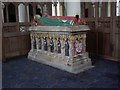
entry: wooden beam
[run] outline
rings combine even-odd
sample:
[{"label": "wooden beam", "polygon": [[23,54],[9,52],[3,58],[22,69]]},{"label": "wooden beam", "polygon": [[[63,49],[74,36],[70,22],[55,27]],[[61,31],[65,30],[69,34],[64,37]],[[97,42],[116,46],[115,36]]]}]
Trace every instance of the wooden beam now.
[{"label": "wooden beam", "polygon": [[95,28],[99,27],[98,26],[98,22],[99,14],[99,3],[97,2],[95,2]]}]

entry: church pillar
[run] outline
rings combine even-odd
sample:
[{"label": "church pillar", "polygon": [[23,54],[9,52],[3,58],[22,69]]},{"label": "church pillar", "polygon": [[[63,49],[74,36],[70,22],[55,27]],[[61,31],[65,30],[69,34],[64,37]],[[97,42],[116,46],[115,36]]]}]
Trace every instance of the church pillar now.
[{"label": "church pillar", "polygon": [[67,16],[76,16],[74,15],[78,14],[80,18],[81,16],[81,5],[80,0],[76,0],[76,2],[70,2],[69,0],[66,0],[65,4],[66,2],[65,9],[66,7],[66,12]]}]

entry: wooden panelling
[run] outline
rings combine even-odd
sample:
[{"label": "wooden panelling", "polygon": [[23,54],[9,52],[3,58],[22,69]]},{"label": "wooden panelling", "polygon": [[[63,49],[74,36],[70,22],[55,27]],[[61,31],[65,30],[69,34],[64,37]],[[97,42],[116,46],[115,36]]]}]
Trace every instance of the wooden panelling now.
[{"label": "wooden panelling", "polygon": [[[88,20],[86,17],[87,23],[91,29],[92,30],[88,32],[87,35],[87,51],[90,53],[94,53],[95,57],[97,55],[104,58],[116,61],[119,61],[120,59],[120,45],[119,47],[120,43],[120,24],[119,26],[120,22],[119,24],[120,20],[120,17],[111,18],[106,17],[102,18],[104,17],[100,18],[98,18],[97,21],[93,21],[96,20],[92,18],[92,19],[89,18]],[[98,26],[96,28],[96,22],[98,22]]]},{"label": "wooden panelling", "polygon": [[[22,27],[26,27],[25,29],[32,24],[29,23],[31,22],[27,22],[19,23],[18,17],[19,19],[18,11],[19,13],[18,8],[19,3],[15,2],[13,4],[15,5],[16,17],[16,22],[7,22],[9,21],[8,18],[8,13],[9,15],[7,8],[6,11],[6,16],[7,20],[4,24],[3,22],[3,29],[0,31],[3,31],[3,57],[4,59],[17,56],[28,54],[31,45],[30,44],[30,39],[29,32],[23,32],[24,30],[22,32],[20,28]],[[36,6],[39,4],[37,3],[33,2],[35,3],[30,3],[33,7],[33,15],[35,15],[36,10]],[[51,5],[52,3],[47,3],[46,6],[47,4],[49,8],[48,9],[48,11],[50,15],[52,14],[52,10],[50,10],[49,9],[53,8],[52,7],[52,5]],[[9,3],[7,2],[3,4],[6,4],[6,7]],[[46,3],[40,2],[42,3],[38,3],[44,5]],[[0,12],[0,19],[2,15],[1,14]],[[25,2],[25,5],[29,4]],[[44,8],[42,7],[41,7],[42,9]],[[1,8],[0,11],[2,11]],[[0,49],[2,49],[1,47]]]},{"label": "wooden panelling", "polygon": [[96,43],[97,42],[96,46],[97,44],[96,48],[97,46],[97,53],[96,51],[97,55],[104,55],[104,40],[103,42],[104,38],[104,34],[101,32],[97,32],[96,35],[97,33],[96,41],[97,39]]},{"label": "wooden panelling", "polygon": [[103,41],[103,43],[104,47],[103,45],[104,52],[103,50],[104,53],[103,54],[107,56],[111,56],[112,55],[113,47],[111,44],[110,35],[109,33],[104,33],[104,34],[103,37],[104,35]]},{"label": "wooden panelling", "polygon": [[96,46],[97,42],[96,43],[97,39],[97,33],[94,31],[89,31],[87,32],[86,45],[86,50],[91,53],[96,53],[97,48],[97,44]]},{"label": "wooden panelling", "polygon": [[114,48],[115,50],[114,55],[117,59],[117,56],[120,60],[120,48],[119,44],[120,46],[119,37],[120,37],[120,33],[116,33],[118,34],[115,34],[115,39]]},{"label": "wooden panelling", "polygon": [[[3,43],[4,47],[3,45],[4,55],[5,60],[7,58],[18,56],[27,54],[30,49],[30,41],[29,32],[20,32],[20,30],[18,26],[16,25],[18,24],[12,23],[8,24],[7,22],[5,25],[4,23],[3,29],[4,33],[3,34],[3,41],[4,39]],[[25,26],[25,24],[20,24],[20,28],[22,26]]]},{"label": "wooden panelling", "polygon": [[119,62],[120,60],[120,16],[116,17],[114,19],[114,39],[113,43],[114,41],[114,47],[115,45],[114,49],[115,47],[114,55],[117,59],[118,57]]},{"label": "wooden panelling", "polygon": [[[97,1],[95,4],[96,9],[95,10],[95,17],[91,18],[85,18],[85,19],[91,30],[87,32],[87,51],[90,53],[94,53],[96,55],[100,56],[104,58],[108,58],[113,60],[116,61],[120,60],[120,25],[120,16],[118,17],[115,16],[115,7],[114,3],[111,3],[111,17],[106,17],[106,11],[101,15],[105,17],[99,17],[98,8],[99,10],[98,3]],[[15,56],[23,55],[27,54],[30,49],[30,37],[28,32],[20,32],[20,27],[24,26],[26,27],[30,26],[30,22],[20,23],[18,21],[15,23],[4,23],[3,26],[3,30],[0,31],[3,31],[3,48],[4,58],[7,58]],[[35,6],[39,3],[32,3],[33,9],[33,15],[35,15],[36,9],[35,11],[36,7]],[[2,41],[2,34],[0,38],[1,39],[0,41]],[[2,28],[0,22],[0,29]],[[0,13],[0,19],[2,15]],[[50,9],[52,8],[49,5]],[[17,14],[16,17],[18,18]],[[91,15],[92,14],[88,15],[91,16]],[[51,12],[53,11],[48,11]],[[89,12],[91,12],[90,10]],[[2,49],[1,47],[0,49]],[[17,12],[17,9],[16,10]]]},{"label": "wooden panelling", "polygon": [[4,54],[5,58],[10,58],[11,57],[23,55],[27,54],[30,49],[30,41],[29,34],[25,35],[24,35],[12,37],[4,37]]},{"label": "wooden panelling", "polygon": [[11,32],[11,33],[16,31],[17,30],[17,26],[5,26],[7,27],[3,27],[4,33],[6,33]]}]

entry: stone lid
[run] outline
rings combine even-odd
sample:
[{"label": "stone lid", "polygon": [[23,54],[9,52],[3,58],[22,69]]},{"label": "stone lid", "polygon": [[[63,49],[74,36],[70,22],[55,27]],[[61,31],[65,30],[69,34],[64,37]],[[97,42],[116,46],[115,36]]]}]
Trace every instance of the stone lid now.
[{"label": "stone lid", "polygon": [[89,25],[80,25],[78,26],[31,26],[28,28],[28,32],[29,31],[41,32],[39,31],[44,32],[79,32],[82,31],[80,32],[84,31],[84,32],[89,30],[91,29],[87,26]]}]

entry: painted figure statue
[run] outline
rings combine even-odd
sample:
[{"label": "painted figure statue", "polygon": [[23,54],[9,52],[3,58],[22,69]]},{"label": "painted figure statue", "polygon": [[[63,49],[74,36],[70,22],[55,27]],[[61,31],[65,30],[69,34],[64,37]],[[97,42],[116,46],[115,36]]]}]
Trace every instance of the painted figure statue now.
[{"label": "painted figure statue", "polygon": [[86,23],[87,22],[83,19],[78,17],[80,16],[78,15],[77,15],[74,17],[70,16],[72,17],[68,16],[52,16],[46,15],[48,16],[44,15],[46,16],[41,16],[38,14],[34,16],[34,23],[33,21],[32,25],[37,25],[50,26],[68,26],[81,25],[85,25]]},{"label": "painted figure statue", "polygon": [[36,49],[37,49],[36,44],[36,40],[37,39],[33,38],[33,48]]},{"label": "painted figure statue", "polygon": [[47,51],[48,51],[47,40],[46,36],[44,39],[44,50]]},{"label": "painted figure statue", "polygon": [[73,26],[73,21],[71,20],[65,20],[53,19],[45,17],[41,17],[40,15],[35,15],[34,17],[35,23],[36,21],[38,25],[51,26]]},{"label": "painted figure statue", "polygon": [[65,44],[65,56],[69,56],[69,46],[68,39],[66,39]]},{"label": "painted figure statue", "polygon": [[50,52],[54,52],[54,45],[53,38],[51,38],[50,43]]},{"label": "painted figure statue", "polygon": [[38,42],[39,44],[39,49],[42,49],[42,41],[40,37]]},{"label": "painted figure statue", "polygon": [[78,55],[82,53],[83,45],[82,46],[82,41],[80,39],[79,41],[77,37],[75,44],[75,46],[74,46],[76,50],[76,54]]},{"label": "painted figure statue", "polygon": [[61,45],[60,38],[58,38],[57,46],[58,48],[58,53],[61,53]]}]

